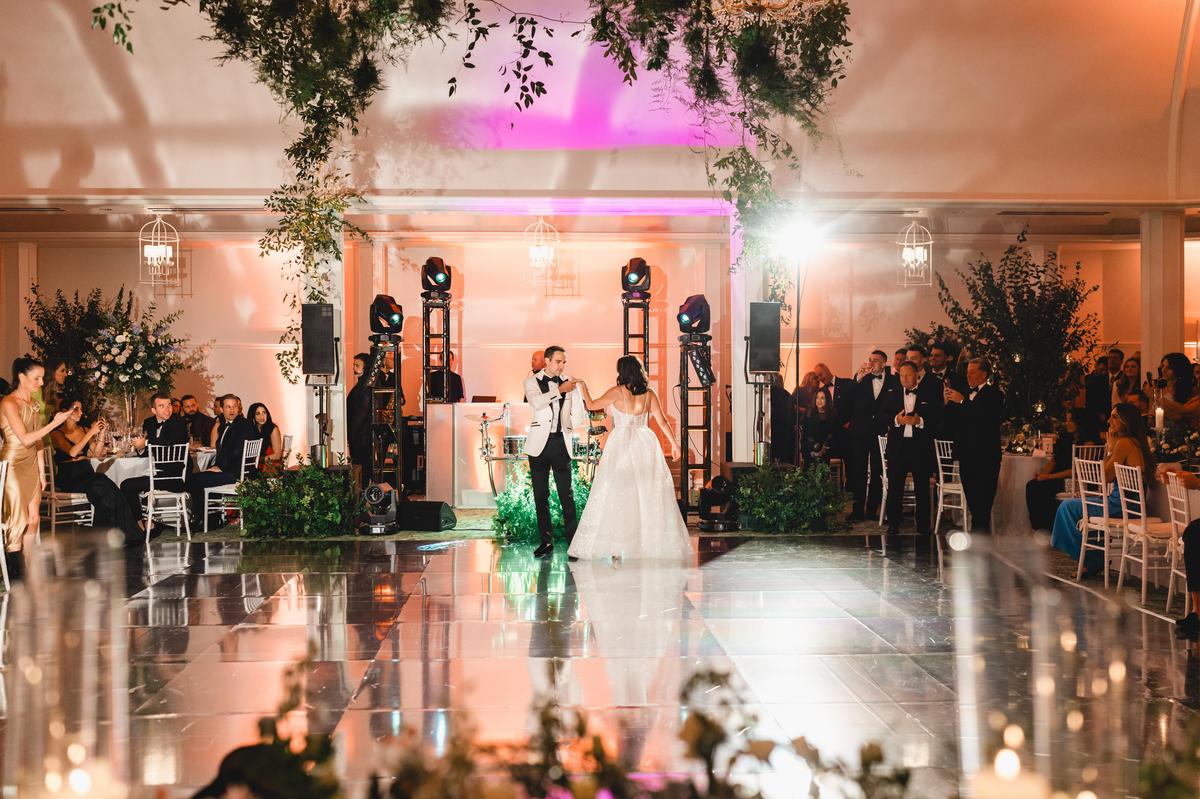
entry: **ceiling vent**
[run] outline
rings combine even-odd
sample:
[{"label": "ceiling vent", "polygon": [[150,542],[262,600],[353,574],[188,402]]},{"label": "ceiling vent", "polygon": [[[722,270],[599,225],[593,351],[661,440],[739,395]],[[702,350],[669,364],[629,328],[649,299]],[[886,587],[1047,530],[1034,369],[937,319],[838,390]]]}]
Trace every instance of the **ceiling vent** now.
[{"label": "ceiling vent", "polygon": [[21,213],[65,213],[67,209],[57,206],[0,206],[0,213],[6,214]]},{"label": "ceiling vent", "polygon": [[1109,211],[1095,210],[1090,211],[1085,210],[1004,210],[996,213],[1000,216],[1027,217],[1103,217],[1111,215]]},{"label": "ceiling vent", "polygon": [[260,204],[255,205],[207,205],[185,206],[166,205],[158,206],[146,206],[146,211],[152,214],[165,215],[172,214],[176,215],[189,214],[254,214],[261,213],[266,209]]}]

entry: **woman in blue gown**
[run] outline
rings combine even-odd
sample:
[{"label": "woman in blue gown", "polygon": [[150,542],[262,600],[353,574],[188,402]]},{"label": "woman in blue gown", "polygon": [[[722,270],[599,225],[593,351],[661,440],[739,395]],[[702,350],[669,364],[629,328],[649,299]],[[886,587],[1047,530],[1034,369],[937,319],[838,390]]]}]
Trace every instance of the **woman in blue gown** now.
[{"label": "woman in blue gown", "polygon": [[[1113,407],[1109,418],[1107,434],[1107,455],[1104,462],[1104,477],[1106,482],[1113,481],[1113,487],[1107,498],[1109,516],[1120,519],[1121,515],[1120,497],[1115,481],[1115,465],[1120,464],[1137,467],[1142,470],[1144,487],[1147,492],[1155,481],[1155,468],[1142,419],[1136,406],[1129,403],[1120,403]],[[1079,525],[1083,515],[1082,500],[1076,498],[1062,502],[1055,516],[1051,541],[1053,546],[1078,561],[1082,542]],[[1102,553],[1094,550],[1088,552],[1085,561],[1086,575],[1101,574],[1104,567]],[[1101,514],[1102,510],[1098,505],[1089,509],[1089,514]]]}]

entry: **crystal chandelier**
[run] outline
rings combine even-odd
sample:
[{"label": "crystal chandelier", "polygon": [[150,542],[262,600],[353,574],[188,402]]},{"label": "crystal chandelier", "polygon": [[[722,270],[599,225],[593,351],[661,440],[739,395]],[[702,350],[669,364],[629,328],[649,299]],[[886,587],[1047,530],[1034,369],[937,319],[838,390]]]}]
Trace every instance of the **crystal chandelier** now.
[{"label": "crystal chandelier", "polygon": [[903,286],[932,286],[933,281],[932,258],[932,248],[933,240],[929,230],[914,220],[902,231],[897,242],[901,264],[899,284]]},{"label": "crystal chandelier", "polygon": [[559,232],[550,224],[544,221],[543,217],[539,216],[537,221],[526,228],[524,232],[524,241],[528,249],[529,276],[527,282],[552,282],[555,277],[554,273],[557,260],[557,251],[560,240]]},{"label": "crystal chandelier", "polygon": [[175,281],[178,275],[178,262],[180,238],[176,228],[163,220],[160,214],[142,227],[139,234],[140,266],[144,278],[141,282],[154,283],[170,283]]}]

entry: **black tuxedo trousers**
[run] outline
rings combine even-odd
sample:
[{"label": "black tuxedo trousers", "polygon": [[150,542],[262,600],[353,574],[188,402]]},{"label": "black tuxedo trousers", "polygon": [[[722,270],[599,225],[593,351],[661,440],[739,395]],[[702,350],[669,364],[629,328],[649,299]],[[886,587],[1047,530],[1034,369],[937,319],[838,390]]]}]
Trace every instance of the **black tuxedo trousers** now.
[{"label": "black tuxedo trousers", "polygon": [[928,437],[919,433],[908,439],[896,433],[889,437],[887,452],[888,493],[886,511],[889,530],[899,529],[906,478],[911,473],[915,491],[915,510],[917,531],[922,534],[931,530],[931,505],[930,486],[932,458],[930,452],[932,444]]},{"label": "black tuxedo trousers", "polygon": [[572,460],[566,446],[565,433],[559,432],[550,434],[540,455],[528,457],[532,486],[541,544],[552,543],[553,533],[549,503],[549,475],[553,472],[556,488],[562,509],[566,540],[569,544],[573,538],[578,523],[572,484]]}]

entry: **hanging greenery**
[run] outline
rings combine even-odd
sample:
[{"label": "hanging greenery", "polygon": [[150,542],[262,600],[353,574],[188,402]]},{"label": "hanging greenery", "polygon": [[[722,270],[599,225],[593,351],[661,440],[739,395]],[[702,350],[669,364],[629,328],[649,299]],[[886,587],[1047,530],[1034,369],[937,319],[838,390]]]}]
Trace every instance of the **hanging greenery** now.
[{"label": "hanging greenery", "polygon": [[[830,95],[844,76],[850,47],[847,0],[798,0],[784,4],[734,0],[692,2],[653,0],[591,0],[586,21],[515,11],[494,0],[199,0],[196,8],[212,26],[211,39],[225,46],[221,60],[246,61],[288,114],[300,121],[300,130],[286,151],[295,179],[273,193],[266,206],[281,216],[260,242],[262,253],[296,252],[286,267],[298,286],[287,298],[293,308],[299,295],[314,303],[330,299],[327,265],[340,257],[343,234],[365,235],[343,219],[360,197],[338,166],[340,137],[359,133],[359,120],[383,85],[385,67],[403,63],[416,45],[431,40],[464,40],[462,70],[475,70],[474,56],[495,30],[506,25],[513,54],[499,73],[518,110],[528,109],[548,91],[538,72],[554,64],[549,44],[559,26],[573,27],[572,38],[586,32],[632,85],[642,72],[659,74],[664,94],[687,103],[704,135],[708,182],[734,209],[746,242],[742,261],[767,259],[769,237],[796,208],[775,191],[774,176],[777,171],[799,174],[800,161],[784,130],[790,124],[815,138]],[[107,3],[92,9],[93,27],[112,32],[114,42],[132,53],[130,3]],[[289,348],[278,357],[283,374],[292,382],[297,379],[298,342],[294,323],[280,339]],[[790,280],[777,268],[771,297],[785,301]],[[739,143],[729,148],[711,144],[722,131],[734,131]],[[456,94],[460,75],[448,77],[448,95]],[[164,0],[164,10],[188,0]]]},{"label": "hanging greenery", "polygon": [[[1083,304],[1098,288],[1081,278],[1081,263],[1069,268],[1059,263],[1055,252],[1051,251],[1040,261],[1020,241],[1007,249],[996,265],[985,254],[957,272],[964,285],[966,298],[959,300],[939,273],[939,300],[951,324],[951,329],[931,322],[931,330],[963,343],[973,356],[986,358],[992,365],[994,376],[1005,393],[1009,417],[1018,420],[1035,420],[1047,414],[1059,415],[1070,387],[1067,378],[1073,357],[1087,357],[1097,346],[1099,321],[1095,313],[1083,313]],[[922,331],[908,331],[911,338]]]}]

